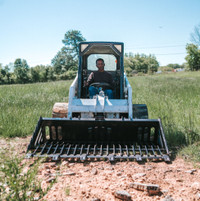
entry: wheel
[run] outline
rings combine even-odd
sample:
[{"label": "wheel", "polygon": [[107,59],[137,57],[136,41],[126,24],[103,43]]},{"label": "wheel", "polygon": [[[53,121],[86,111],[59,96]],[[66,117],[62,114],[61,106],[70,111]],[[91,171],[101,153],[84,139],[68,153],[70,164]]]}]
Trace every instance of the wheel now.
[{"label": "wheel", "polygon": [[148,119],[148,109],[146,105],[147,104],[134,104],[132,105],[133,113],[133,118],[136,119]]}]

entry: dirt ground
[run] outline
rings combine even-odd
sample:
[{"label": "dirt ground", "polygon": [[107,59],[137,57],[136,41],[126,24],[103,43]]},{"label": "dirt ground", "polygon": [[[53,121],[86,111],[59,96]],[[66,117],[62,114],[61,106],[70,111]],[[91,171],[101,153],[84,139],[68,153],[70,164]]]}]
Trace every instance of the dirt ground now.
[{"label": "dirt ground", "polygon": [[[40,200],[57,201],[63,201],[74,200],[83,201],[87,200],[92,201],[102,201],[123,200],[122,197],[126,200],[154,200],[173,201],[171,200],[181,201],[200,200],[200,169],[187,162],[179,158],[177,158],[170,163],[160,162],[146,162],[142,163],[126,161],[113,163],[107,161],[89,162],[70,162],[65,160],[58,162],[46,161],[41,164],[39,168],[38,177],[41,181],[42,188],[45,189],[54,181],[53,185],[46,195]],[[25,156],[26,149],[31,137],[26,138],[15,138],[11,140],[0,139],[0,150],[6,150],[9,152],[17,151],[20,156]],[[135,188],[135,183],[139,183],[142,186],[148,186],[157,185],[156,188],[155,194],[151,195],[150,191],[143,189],[142,191]],[[30,164],[33,159],[24,159],[23,163]],[[27,169],[32,167],[30,166],[26,166]],[[34,200],[38,200],[36,196]]]}]

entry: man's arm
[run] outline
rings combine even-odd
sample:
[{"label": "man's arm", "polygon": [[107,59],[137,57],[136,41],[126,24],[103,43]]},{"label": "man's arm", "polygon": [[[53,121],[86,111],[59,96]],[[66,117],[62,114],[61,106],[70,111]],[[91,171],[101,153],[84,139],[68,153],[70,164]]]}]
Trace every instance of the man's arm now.
[{"label": "man's arm", "polygon": [[91,73],[90,74],[85,84],[85,86],[89,86],[92,82],[93,84],[94,78],[94,73],[93,72]]}]

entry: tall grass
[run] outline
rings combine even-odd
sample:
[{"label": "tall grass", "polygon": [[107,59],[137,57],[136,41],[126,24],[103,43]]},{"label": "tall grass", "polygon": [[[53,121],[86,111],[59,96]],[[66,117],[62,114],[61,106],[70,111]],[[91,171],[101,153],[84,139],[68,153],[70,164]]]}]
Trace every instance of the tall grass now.
[{"label": "tall grass", "polygon": [[176,73],[160,75],[137,77],[133,77],[129,79],[133,89],[133,103],[142,103],[147,104],[149,112],[149,118],[156,119],[160,117],[164,126],[164,130],[167,137],[169,143],[173,145],[184,144],[190,144],[200,139],[200,76],[200,72],[190,73],[192,72],[185,72],[183,73]]},{"label": "tall grass", "polygon": [[51,117],[52,109],[55,102],[67,102],[68,91],[71,81],[57,81],[59,82],[38,83],[34,84],[18,85],[8,85],[0,86],[0,136],[9,137],[24,136],[32,134],[33,131],[40,116],[47,117]]}]

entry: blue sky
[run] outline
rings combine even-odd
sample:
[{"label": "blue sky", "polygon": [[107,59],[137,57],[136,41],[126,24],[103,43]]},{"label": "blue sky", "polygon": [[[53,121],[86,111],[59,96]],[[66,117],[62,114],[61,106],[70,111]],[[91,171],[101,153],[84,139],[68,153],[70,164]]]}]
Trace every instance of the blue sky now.
[{"label": "blue sky", "polygon": [[124,42],[126,52],[150,54],[154,54],[161,65],[166,65],[170,63],[177,63],[182,64],[186,55],[185,45],[190,42],[190,34],[196,25],[200,24],[200,0],[97,0],[25,0],[0,0],[0,63],[4,65],[14,62],[16,58],[26,59],[30,67],[41,64],[50,64],[52,59],[61,48],[63,46],[62,41],[66,32],[72,29],[79,30],[88,41],[113,41]]}]

